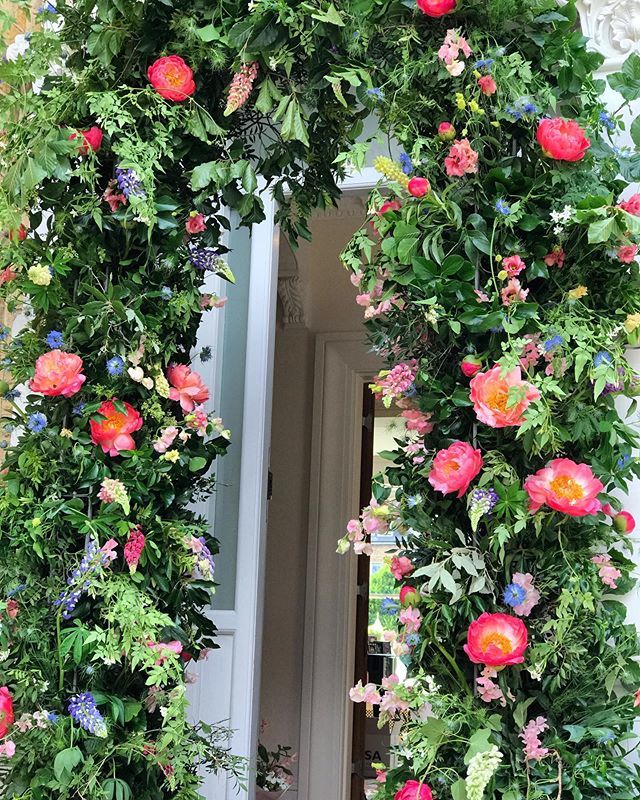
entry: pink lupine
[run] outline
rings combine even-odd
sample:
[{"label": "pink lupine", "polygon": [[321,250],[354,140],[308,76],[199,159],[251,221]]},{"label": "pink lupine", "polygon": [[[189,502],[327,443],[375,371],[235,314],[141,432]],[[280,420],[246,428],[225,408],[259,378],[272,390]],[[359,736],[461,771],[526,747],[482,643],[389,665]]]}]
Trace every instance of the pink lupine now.
[{"label": "pink lupine", "polygon": [[238,72],[234,74],[229,89],[226,108],[225,108],[224,116],[229,116],[245,104],[251,93],[253,85],[258,73],[258,62],[252,62],[249,64],[243,64]]},{"label": "pink lupine", "polygon": [[124,548],[124,556],[127,563],[131,574],[135,573],[140,557],[145,546],[145,537],[140,526],[137,526],[130,531],[129,536]]}]

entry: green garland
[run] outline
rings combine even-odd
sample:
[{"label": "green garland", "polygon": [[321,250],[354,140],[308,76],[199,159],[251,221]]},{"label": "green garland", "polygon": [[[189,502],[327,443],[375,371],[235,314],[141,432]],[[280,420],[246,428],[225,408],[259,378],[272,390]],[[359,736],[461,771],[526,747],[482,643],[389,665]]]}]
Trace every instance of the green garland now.
[{"label": "green garland", "polygon": [[[390,489],[376,485],[377,506],[364,517],[396,530],[410,558],[412,600],[403,619],[420,630],[410,658],[415,682],[397,688],[398,712],[420,708],[424,718],[405,727],[405,758],[381,790],[381,796],[424,800],[427,782],[437,797],[478,800],[485,775],[501,798],[634,798],[639,783],[622,757],[635,713],[631,691],[639,685],[636,632],[624,624],[624,610],[598,575],[629,588],[632,565],[613,544],[626,541],[600,512],[575,518],[544,507],[532,516],[522,482],[557,454],[587,464],[604,486],[597,503],[639,471],[631,453],[637,439],[615,410],[612,393],[636,391],[623,348],[640,310],[635,263],[619,264],[614,251],[632,245],[638,217],[615,206],[625,182],[639,174],[636,156],[611,146],[620,117],[601,117],[600,86],[590,77],[601,58],[586,51],[572,3],[467,0],[450,16],[455,0],[390,0],[207,2],[63,1],[40,12],[38,30],[11,45],[0,78],[9,89],[2,99],[0,296],[28,319],[14,338],[2,333],[11,382],[1,389],[13,406],[4,429],[14,435],[0,489],[0,756],[10,767],[5,793],[12,798],[196,799],[201,769],[242,769],[227,750],[223,730],[187,723],[184,666],[214,644],[214,629],[204,612],[211,600],[216,539],[189,504],[212,490],[211,465],[229,445],[224,423],[202,408],[209,392],[190,366],[203,307],[211,314],[222,299],[200,295],[208,271],[232,280],[222,243],[231,208],[246,226],[263,219],[257,176],[269,182],[279,205],[278,220],[292,237],[309,236],[305,221],[312,208],[333,203],[344,168],[364,162],[363,120],[375,111],[383,134],[396,137],[425,181],[411,184],[399,167],[381,161],[399,201],[375,218],[381,250],[363,229],[344,258],[359,274],[373,342],[401,371],[380,378],[379,390],[391,397],[409,374],[417,393],[408,403],[419,437],[397,453]],[[485,679],[492,706],[474,694],[478,675],[462,649],[468,625],[483,612],[507,611],[501,595],[516,573],[532,575],[526,661]],[[514,370],[526,350],[528,391],[510,390],[500,408],[514,415],[526,400],[520,426],[496,429],[478,421],[458,362],[463,356],[486,373],[496,362]],[[433,453],[461,440],[482,457],[481,500],[441,498],[429,482]],[[541,114],[577,118],[592,140],[583,158],[568,165],[543,156],[534,136]],[[524,760],[519,733],[545,715],[544,758]],[[473,51],[447,64],[437,55],[449,28],[458,28]],[[612,83],[628,101],[638,97],[638,59],[632,58]],[[519,255],[527,265],[518,288],[503,277],[499,259]],[[448,121],[468,140],[446,175],[450,130]],[[630,521],[611,510],[618,528]]]}]

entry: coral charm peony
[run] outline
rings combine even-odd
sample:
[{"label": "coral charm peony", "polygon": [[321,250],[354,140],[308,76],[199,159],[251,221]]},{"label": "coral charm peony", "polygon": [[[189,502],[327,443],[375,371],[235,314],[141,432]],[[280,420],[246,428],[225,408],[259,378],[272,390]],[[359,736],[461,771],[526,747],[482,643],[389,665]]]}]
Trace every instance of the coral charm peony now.
[{"label": "coral charm peony", "polygon": [[470,381],[470,398],[473,404],[476,415],[480,421],[494,428],[502,428],[522,425],[524,421],[524,413],[532,402],[540,397],[539,391],[533,386],[521,378],[521,369],[517,367],[509,372],[502,376],[502,368],[498,364],[487,372],[478,374]]},{"label": "coral charm peony", "polygon": [[576,162],[583,159],[591,143],[584,131],[576,121],[559,118],[545,119],[540,121],[537,132],[537,139],[545,156],[557,160],[572,162]]},{"label": "coral charm peony", "polygon": [[82,141],[79,146],[79,150],[80,154],[85,155],[91,151],[96,152],[100,149],[103,137],[103,131],[97,126],[92,126],[91,128],[72,133],[69,137],[69,140],[76,140],[79,136],[82,137]]},{"label": "coral charm peony", "polygon": [[480,450],[475,449],[468,443],[456,441],[449,448],[439,451],[434,458],[432,469],[428,477],[430,484],[437,490],[446,495],[457,491],[459,498],[463,496],[471,483],[483,467],[483,460]]},{"label": "coral charm peony", "polygon": [[394,796],[394,800],[432,800],[432,793],[430,789],[425,783],[414,780],[409,780],[398,790]]},{"label": "coral charm peony", "polygon": [[48,396],[59,396],[70,397],[78,392],[86,380],[86,376],[82,374],[83,362],[79,356],[55,349],[38,357],[35,366],[35,375],[28,385],[32,391]]},{"label": "coral charm peony", "polygon": [[13,702],[12,696],[6,686],[0,687],[0,738],[3,738],[14,721]]},{"label": "coral charm peony", "polygon": [[180,402],[183,411],[188,412],[192,412],[197,404],[205,403],[209,398],[209,390],[204,384],[200,375],[196,372],[191,370],[187,365],[177,364],[171,364],[167,370],[167,378],[171,386],[169,395],[170,399]]},{"label": "coral charm peony", "polygon": [[551,461],[549,465],[528,478],[525,482],[524,487],[530,498],[530,511],[535,512],[543,505],[571,516],[578,517],[594,514],[601,510],[602,505],[597,496],[604,488],[602,482],[595,477],[590,467],[585,464],[577,464],[569,459],[562,458]]},{"label": "coral charm peony", "polygon": [[456,9],[457,0],[417,0],[417,6],[422,12],[428,16],[436,18],[442,17]]},{"label": "coral charm peony", "polygon": [[522,663],[528,644],[528,631],[523,621],[516,617],[501,613],[490,614],[485,612],[476,620],[472,622],[468,629],[467,642],[464,646],[465,653],[473,663],[494,667],[500,667]]},{"label": "coral charm peony", "polygon": [[115,456],[124,451],[133,450],[137,447],[131,434],[142,427],[143,420],[140,414],[129,403],[119,401],[119,405],[125,409],[125,414],[116,408],[115,401],[111,400],[103,402],[97,413],[105,418],[100,421],[90,420],[91,436],[93,444],[100,445],[104,453]]},{"label": "coral charm peony", "polygon": [[195,86],[192,70],[181,57],[173,55],[157,59],[148,69],[148,78],[157,93],[166,99],[176,102],[183,101],[195,92]]}]

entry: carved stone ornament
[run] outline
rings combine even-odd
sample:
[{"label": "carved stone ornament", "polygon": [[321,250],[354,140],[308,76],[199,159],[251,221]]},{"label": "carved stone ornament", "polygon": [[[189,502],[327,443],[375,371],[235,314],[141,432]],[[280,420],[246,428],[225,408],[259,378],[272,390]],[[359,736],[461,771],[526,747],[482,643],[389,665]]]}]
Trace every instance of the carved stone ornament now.
[{"label": "carved stone ornament", "polygon": [[607,72],[619,69],[626,59],[632,53],[640,53],[640,0],[581,0],[577,4],[581,17],[583,33],[591,39],[591,47],[601,53],[606,58],[602,70]]},{"label": "carved stone ornament", "polygon": [[282,320],[283,326],[289,328],[293,327],[300,328],[305,327],[305,321],[304,306],[302,294],[300,277],[296,274],[278,276],[278,294],[282,308]]}]

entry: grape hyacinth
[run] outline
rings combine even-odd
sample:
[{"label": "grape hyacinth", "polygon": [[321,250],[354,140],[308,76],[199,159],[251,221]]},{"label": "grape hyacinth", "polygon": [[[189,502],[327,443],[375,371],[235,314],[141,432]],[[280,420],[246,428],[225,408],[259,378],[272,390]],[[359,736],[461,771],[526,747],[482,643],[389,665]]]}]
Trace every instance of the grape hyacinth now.
[{"label": "grape hyacinth", "polygon": [[105,721],[97,707],[95,699],[91,693],[85,692],[72,697],[68,705],[68,711],[73,720],[79,724],[81,728],[92,734],[101,738],[106,738],[107,734],[107,727]]},{"label": "grape hyacinth", "polygon": [[115,173],[117,182],[120,189],[127,200],[132,197],[145,198],[146,194],[143,189],[141,180],[134,169],[124,169],[120,167],[116,167]]},{"label": "grape hyacinth", "polygon": [[476,531],[480,520],[483,516],[489,515],[498,502],[499,498],[494,489],[487,489],[477,488],[472,491],[469,497],[468,511],[473,530]]}]

